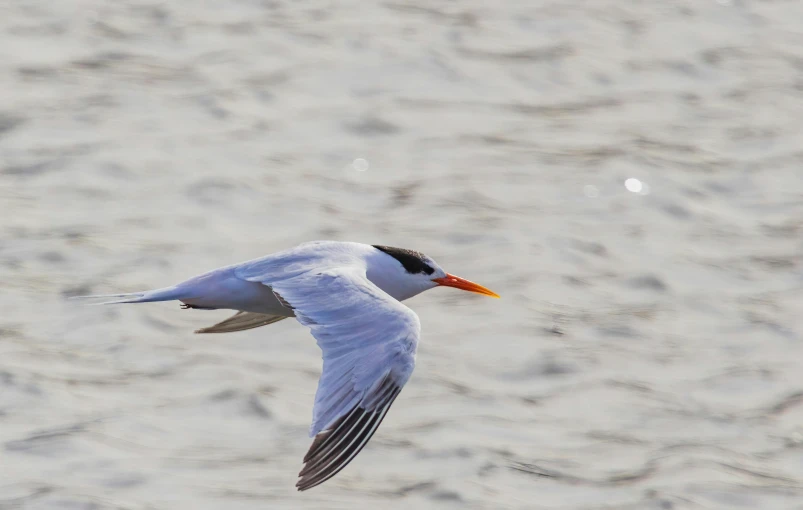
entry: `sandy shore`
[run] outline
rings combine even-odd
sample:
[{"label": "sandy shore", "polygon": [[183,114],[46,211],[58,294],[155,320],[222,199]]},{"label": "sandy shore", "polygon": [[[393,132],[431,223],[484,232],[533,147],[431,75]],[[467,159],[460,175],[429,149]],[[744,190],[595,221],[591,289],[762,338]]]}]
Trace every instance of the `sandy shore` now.
[{"label": "sandy shore", "polygon": [[[803,509],[803,252],[802,3],[692,0],[672,2],[568,1],[443,2],[127,1],[30,1],[0,5],[0,463],[0,509],[350,509],[466,508],[485,509]],[[320,364],[320,353],[305,328],[292,321],[225,337],[192,335],[227,313],[179,310],[177,304],[85,308],[64,300],[68,295],[133,291],[172,284],[197,273],[315,239],[353,240],[422,249],[449,271],[482,283],[504,296],[497,301],[441,289],[407,302],[420,316],[424,333],[415,373],[368,448],[339,477],[308,493],[295,492]]]}]

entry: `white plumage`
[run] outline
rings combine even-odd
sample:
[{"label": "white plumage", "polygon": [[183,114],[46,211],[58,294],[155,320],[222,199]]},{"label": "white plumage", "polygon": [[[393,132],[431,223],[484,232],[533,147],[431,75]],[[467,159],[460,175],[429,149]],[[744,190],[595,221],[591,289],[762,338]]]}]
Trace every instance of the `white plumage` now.
[{"label": "white plumage", "polygon": [[89,298],[117,298],[101,304],[179,300],[188,308],[239,310],[237,314],[216,325],[196,331],[202,333],[239,331],[265,325],[293,316],[311,331],[322,351],[323,369],[315,398],[310,435],[316,437],[306,456],[297,487],[304,491],[331,478],[350,462],[369,441],[413,371],[420,332],[420,323],[415,313],[400,302],[430,288],[443,285],[499,297],[486,288],[445,272],[429,257],[410,250],[345,242],[317,241],[243,263],[213,270],[171,287],[138,293],[107,296],[85,296]]}]

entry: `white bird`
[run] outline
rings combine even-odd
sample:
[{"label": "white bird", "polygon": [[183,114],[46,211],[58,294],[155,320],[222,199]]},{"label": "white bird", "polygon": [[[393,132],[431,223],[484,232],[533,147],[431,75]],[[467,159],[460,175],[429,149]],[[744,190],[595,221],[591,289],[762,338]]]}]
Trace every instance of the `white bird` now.
[{"label": "white bird", "polygon": [[453,287],[498,298],[497,294],[482,286],[446,272],[428,256],[413,250],[348,242],[317,241],[246,262],[213,270],[170,287],[136,293],[99,296],[79,296],[83,298],[117,298],[100,304],[137,303],[177,300],[183,303],[181,308],[238,310],[235,315],[213,326],[201,329],[196,333],[215,333],[239,331],[267,325],[292,316],[310,329],[322,351],[323,369],[315,397],[310,436],[314,438],[299,475],[298,490],[307,490],[333,477],[359,453],[375,432],[414,369],[420,326],[417,314],[399,302],[437,286]]}]

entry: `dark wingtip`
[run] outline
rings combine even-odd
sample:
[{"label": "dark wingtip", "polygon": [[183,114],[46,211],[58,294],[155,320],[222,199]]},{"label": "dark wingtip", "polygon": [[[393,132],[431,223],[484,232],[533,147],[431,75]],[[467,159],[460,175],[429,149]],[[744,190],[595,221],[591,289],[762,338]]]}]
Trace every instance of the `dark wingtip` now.
[{"label": "dark wingtip", "polygon": [[300,479],[295,486],[300,491],[305,491],[323,483],[335,476],[351,462],[370,440],[382,422],[402,388],[389,384],[387,391],[378,403],[379,407],[369,412],[357,406],[349,414],[338,420],[333,429],[326,431],[326,436],[320,440],[316,437],[305,459],[305,465],[299,474]]}]

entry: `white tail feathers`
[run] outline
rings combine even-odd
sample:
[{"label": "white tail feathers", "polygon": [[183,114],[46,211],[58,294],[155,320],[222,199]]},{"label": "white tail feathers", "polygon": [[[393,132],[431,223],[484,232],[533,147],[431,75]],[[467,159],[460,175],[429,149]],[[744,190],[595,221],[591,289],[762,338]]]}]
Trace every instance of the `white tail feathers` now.
[{"label": "white tail feathers", "polygon": [[141,303],[148,302],[167,301],[181,299],[183,292],[175,286],[165,288],[133,293],[100,295],[76,296],[68,298],[71,300],[85,300],[89,301],[96,300],[104,300],[99,302],[89,303],[93,305],[122,304],[131,303]]}]

